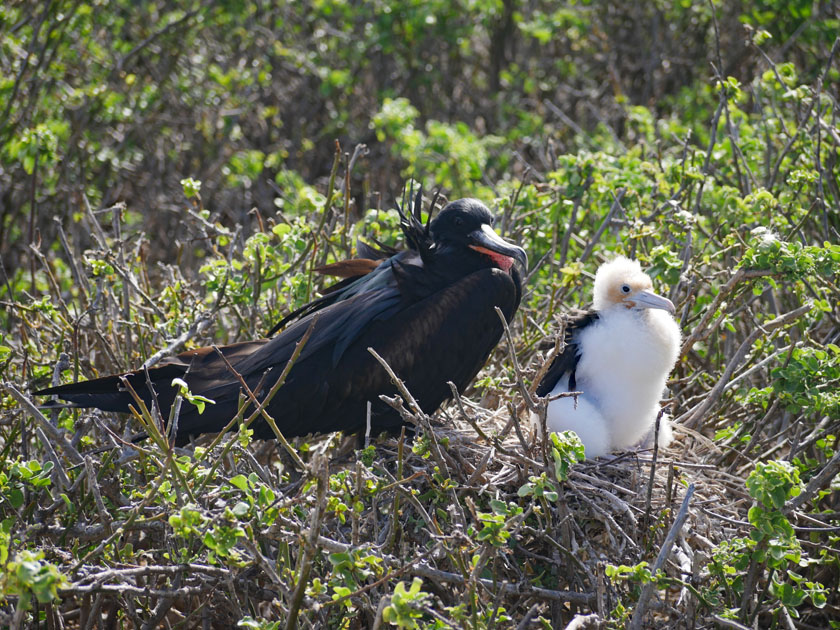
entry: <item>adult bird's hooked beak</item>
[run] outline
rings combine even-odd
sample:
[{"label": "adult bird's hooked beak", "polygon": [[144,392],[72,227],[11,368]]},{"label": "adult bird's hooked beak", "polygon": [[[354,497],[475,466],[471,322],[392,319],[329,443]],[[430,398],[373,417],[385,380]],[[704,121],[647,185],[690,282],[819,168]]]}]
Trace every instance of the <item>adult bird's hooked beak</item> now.
[{"label": "adult bird's hooked beak", "polygon": [[509,271],[515,259],[522,266],[523,270],[527,270],[528,264],[527,255],[523,249],[506,241],[496,233],[490,225],[485,223],[478,229],[471,232],[467,235],[470,242],[469,247],[472,249],[488,256],[505,271]]},{"label": "adult bird's hooked beak", "polygon": [[632,307],[639,308],[661,309],[667,311],[673,316],[676,312],[675,307],[671,300],[647,290],[643,290],[624,298],[624,301],[629,303]]}]

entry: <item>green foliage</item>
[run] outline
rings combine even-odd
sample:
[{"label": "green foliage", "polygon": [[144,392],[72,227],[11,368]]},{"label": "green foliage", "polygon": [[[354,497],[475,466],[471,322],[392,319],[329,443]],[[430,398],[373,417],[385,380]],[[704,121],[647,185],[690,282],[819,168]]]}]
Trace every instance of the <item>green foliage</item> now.
[{"label": "green foliage", "polygon": [[201,182],[190,177],[191,178],[185,178],[180,180],[183,190],[184,196],[190,199],[200,197]]},{"label": "green foliage", "polygon": [[558,482],[562,482],[567,480],[572,466],[576,463],[581,462],[585,460],[585,450],[583,444],[578,437],[573,431],[566,431],[561,433],[551,433],[549,436],[551,443],[551,453],[554,463],[554,470],[555,476]]},{"label": "green foliage", "polygon": [[0,526],[0,596],[0,600],[4,601],[11,597],[16,597],[19,606],[26,610],[31,608],[33,595],[39,604],[47,604],[59,598],[58,590],[68,585],[68,579],[55,564],[44,561],[44,551],[21,550],[10,557],[10,531],[13,524],[6,519]]},{"label": "green foliage", "polygon": [[801,491],[802,487],[799,477],[799,471],[788,462],[775,460],[777,461],[760,462],[756,465],[756,469],[749,475],[746,481],[747,488],[751,496],[759,502],[766,508],[781,510],[788,499],[798,495]]},{"label": "green foliage", "polygon": [[[230,561],[235,565],[241,556],[240,552],[235,548],[241,539],[247,539],[247,534],[242,527],[235,525],[220,525],[211,528],[205,535],[203,539],[205,546],[213,552],[208,558],[212,563],[218,559]],[[237,506],[226,515],[231,520],[235,520],[238,516],[243,515]]]},{"label": "green foliage", "polygon": [[807,579],[795,571],[793,567],[807,567],[820,561],[807,557],[784,510],[787,501],[800,494],[803,488],[798,469],[786,461],[772,460],[765,462],[758,462],[746,480],[746,487],[755,502],[747,513],[751,528],[749,538],[740,538],[721,543],[715,548],[710,568],[717,581],[716,585],[720,590],[710,589],[707,594],[711,601],[730,607],[730,615],[735,618],[737,612],[743,615],[746,611],[737,609],[745,588],[745,579],[756,566],[766,566],[769,571],[769,584],[765,595],[774,606],[784,606],[792,617],[799,617],[798,609],[808,597],[816,608],[822,608],[826,604],[825,588],[819,581]]},{"label": "green foliage", "polygon": [[652,581],[652,575],[649,569],[646,561],[633,566],[622,565],[618,566],[608,564],[605,568],[605,575],[614,581],[632,579],[637,581],[643,584]]},{"label": "green foliage", "polygon": [[[382,559],[368,549],[355,549],[351,551],[329,554],[329,562],[332,567],[332,571],[328,583],[333,593],[334,600],[344,597],[357,590],[369,579],[378,579],[383,575]],[[346,606],[350,606],[349,600]]]},{"label": "green foliage", "polygon": [[173,387],[178,387],[179,391],[179,395],[183,397],[188,402],[196,407],[199,414],[202,414],[207,404],[215,404],[215,401],[203,396],[194,394],[190,391],[187,383],[183,379],[175,378],[171,383]]},{"label": "green foliage", "polygon": [[405,583],[401,581],[397,583],[391,596],[390,602],[383,611],[382,617],[385,622],[402,629],[412,630],[421,628],[417,620],[423,618],[423,608],[429,595],[421,590],[423,583],[420,578],[414,578],[411,587],[406,591]]},{"label": "green foliage", "polygon": [[249,616],[246,616],[238,622],[237,627],[241,627],[250,630],[278,630],[284,625],[282,621],[268,621],[264,619],[255,619]]},{"label": "green foliage", "polygon": [[55,121],[48,123],[40,123],[33,128],[27,129],[17,138],[12,138],[6,147],[5,153],[10,160],[20,163],[27,174],[32,175],[35,170],[36,164],[48,168],[56,161],[59,141],[59,136],[66,141],[67,131],[67,126]]},{"label": "green foliage", "polygon": [[751,507],[748,513],[748,519],[753,528],[750,535],[759,546],[755,558],[773,568],[784,568],[789,562],[798,563],[801,559],[801,548],[792,526],[782,511],[786,501],[800,493],[802,488],[798,470],[788,462],[780,461],[758,462],[746,482],[748,491],[757,503]]},{"label": "green foliage", "polygon": [[414,126],[419,113],[405,97],[393,100],[385,98],[382,109],[371,120],[380,142],[390,143],[392,153],[407,163],[402,172],[405,176],[422,177],[432,173],[437,184],[459,195],[480,195],[487,192],[485,187],[480,183],[491,160],[490,151],[502,146],[504,138],[488,135],[478,138],[465,123],[449,124],[433,120],[427,122],[423,131]]},{"label": "green foliage", "polygon": [[[530,381],[558,313],[591,302],[591,273],[617,252],[635,257],[676,304],[686,346],[669,384],[671,413],[690,430],[677,432],[677,449],[659,469],[646,506],[647,455],[591,464],[572,433],[532,444],[525,421],[520,442],[505,419],[520,403],[507,350],[495,352],[465,397],[480,436],[450,406],[446,428],[419,432],[410,444],[382,436],[354,457],[332,437],[294,441],[289,452],[251,442],[248,430],[184,451],[149,442],[129,458],[122,450],[93,451],[137,430],[136,420],[61,408],[43,412],[92,463],[93,474],[68,456],[63,440],[45,444],[39,426],[5,389],[0,400],[0,583],[5,605],[30,614],[37,600],[70,625],[90,584],[108,584],[101,600],[124,626],[146,623],[161,600],[125,589],[200,593],[173,598],[173,607],[223,626],[255,609],[266,618],[244,617],[240,627],[275,628],[300,595],[302,627],[367,627],[381,609],[381,623],[404,628],[496,628],[517,626],[542,591],[593,593],[605,561],[611,624],[625,626],[646,583],[667,603],[644,622],[674,626],[693,601],[699,626],[729,617],[748,627],[787,627],[790,617],[809,627],[830,627],[837,606],[836,478],[791,513],[785,507],[836,453],[840,397],[838,201],[837,51],[828,63],[839,25],[824,3],[780,2],[527,3],[490,0],[366,2],[141,4],[118,2],[5,3],[0,9],[0,242],[2,251],[0,368],[3,381],[31,391],[46,385],[61,351],[72,357],[58,374],[63,383],[131,369],[187,332],[183,349],[255,338],[331,283],[316,268],[352,256],[355,238],[400,246],[399,218],[389,208],[410,177],[453,198],[473,194],[492,207],[503,235],[522,244],[534,263],[512,328],[517,355]],[[703,478],[684,535],[700,570],[689,579],[670,562],[653,576],[649,568],[672,515],[662,470]],[[566,605],[544,604],[537,624],[566,623]],[[432,587],[414,576],[419,563],[446,577]],[[771,330],[768,324],[804,305],[806,312]],[[208,403],[176,383],[189,404]]]},{"label": "green foliage", "polygon": [[478,512],[478,518],[482,526],[476,535],[476,541],[487,543],[495,547],[501,547],[506,546],[511,536],[510,527],[518,521],[518,517],[523,513],[523,509],[518,505],[506,503],[500,500],[491,500],[490,505],[492,512]]},{"label": "green foliage", "polygon": [[205,525],[207,524],[207,520],[195,506],[186,506],[181,509],[179,513],[171,515],[168,520],[173,529],[174,533],[185,538],[191,535],[199,533],[203,530]]},{"label": "green foliage", "polygon": [[[813,245],[809,246],[796,242],[787,242],[780,240],[778,236],[763,226],[752,229],[753,240],[741,259],[741,265],[747,268],[772,270],[783,279],[793,281],[805,278],[833,273],[840,260],[840,245],[825,242],[822,246]],[[749,195],[746,200],[754,200],[757,195]],[[773,199],[768,194],[767,199]]]},{"label": "green foliage", "polygon": [[539,476],[529,476],[529,482],[521,486],[517,492],[520,497],[526,497],[531,496],[551,502],[557,501],[559,497],[556,485],[548,479],[546,474],[544,472]]},{"label": "green foliage", "polygon": [[43,464],[35,460],[27,462],[19,461],[7,461],[5,465],[9,467],[5,470],[0,470],[0,499],[13,509],[17,510],[24,506],[24,494],[27,485],[37,489],[48,488],[51,483],[51,473],[54,467],[53,462],[48,461]]}]

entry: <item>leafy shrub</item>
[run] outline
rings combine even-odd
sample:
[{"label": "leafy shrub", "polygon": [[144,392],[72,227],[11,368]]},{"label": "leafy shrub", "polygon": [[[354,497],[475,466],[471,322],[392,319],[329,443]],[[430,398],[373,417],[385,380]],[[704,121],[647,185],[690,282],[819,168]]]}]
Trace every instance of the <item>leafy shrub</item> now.
[{"label": "leafy shrub", "polygon": [[[1,615],[12,622],[72,623],[92,599],[103,623],[274,627],[295,609],[302,625],[492,628],[531,620],[545,627],[564,627],[575,611],[596,613],[613,624],[675,625],[691,612],[697,625],[735,618],[743,625],[829,627],[838,602],[836,471],[838,400],[838,161],[836,20],[822,4],[656,2],[640,8],[603,2],[557,5],[501,1],[349,3],[329,0],[301,9],[297,3],[145,4],[25,3],[0,7],[0,208],[2,255],[0,474]],[[248,429],[187,451],[172,451],[159,434],[132,456],[91,450],[132,432],[137,420],[68,409],[51,409],[43,419],[23,403],[21,389],[135,368],[163,347],[175,350],[256,337],[329,284],[314,268],[352,255],[357,236],[398,245],[398,216],[387,209],[408,177],[442,187],[448,196],[477,195],[496,211],[499,231],[523,245],[534,263],[513,331],[515,352],[530,387],[558,313],[591,301],[591,276],[599,262],[619,252],[637,258],[676,304],[685,341],[668,393],[678,444],[652,462],[645,451],[610,462],[588,463],[573,435],[537,440],[527,422],[506,422],[524,408],[507,346],[496,351],[463,402],[437,416],[450,424],[420,431],[412,442],[385,437],[352,455],[333,437],[296,440],[287,451],[252,443]],[[691,481],[699,488],[669,562],[653,570],[681,491]],[[41,435],[48,424],[66,433],[68,444]],[[646,592],[664,603],[645,617]]]}]

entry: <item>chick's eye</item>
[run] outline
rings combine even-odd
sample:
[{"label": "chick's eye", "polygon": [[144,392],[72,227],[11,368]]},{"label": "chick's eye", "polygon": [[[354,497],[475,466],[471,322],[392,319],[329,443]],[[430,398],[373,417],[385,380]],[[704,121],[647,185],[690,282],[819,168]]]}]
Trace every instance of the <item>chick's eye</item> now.
[{"label": "chick's eye", "polygon": [[630,286],[626,284],[625,284],[621,286],[621,291],[626,294],[629,294],[631,290]]}]

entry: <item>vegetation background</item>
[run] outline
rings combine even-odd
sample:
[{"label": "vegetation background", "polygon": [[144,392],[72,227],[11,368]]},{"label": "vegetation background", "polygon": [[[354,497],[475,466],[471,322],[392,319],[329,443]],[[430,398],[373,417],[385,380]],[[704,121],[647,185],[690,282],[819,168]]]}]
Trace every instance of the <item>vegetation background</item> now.
[{"label": "vegetation background", "polygon": [[[838,6],[824,0],[680,1],[400,0],[283,2],[13,1],[0,5],[0,378],[0,625],[13,628],[220,627],[277,628],[527,628],[596,627],[837,629],[840,625],[840,455],[840,286]],[[526,295],[511,332],[465,397],[438,414],[414,442],[383,438],[359,452],[333,435],[287,445],[249,443],[247,430],[181,452],[154,438],[138,454],[93,450],[151,417],[120,418],[89,411],[40,413],[26,390],[126,369],[184,348],[256,337],[325,284],[312,267],[350,255],[358,236],[397,243],[396,214],[388,211],[410,177],[453,198],[475,195],[498,212],[500,232],[526,247],[532,262]],[[551,347],[557,314],[588,302],[596,264],[617,252],[637,257],[676,303],[685,339],[668,400],[679,426],[674,449],[585,464],[573,437],[537,438],[527,423],[528,390]]]}]

